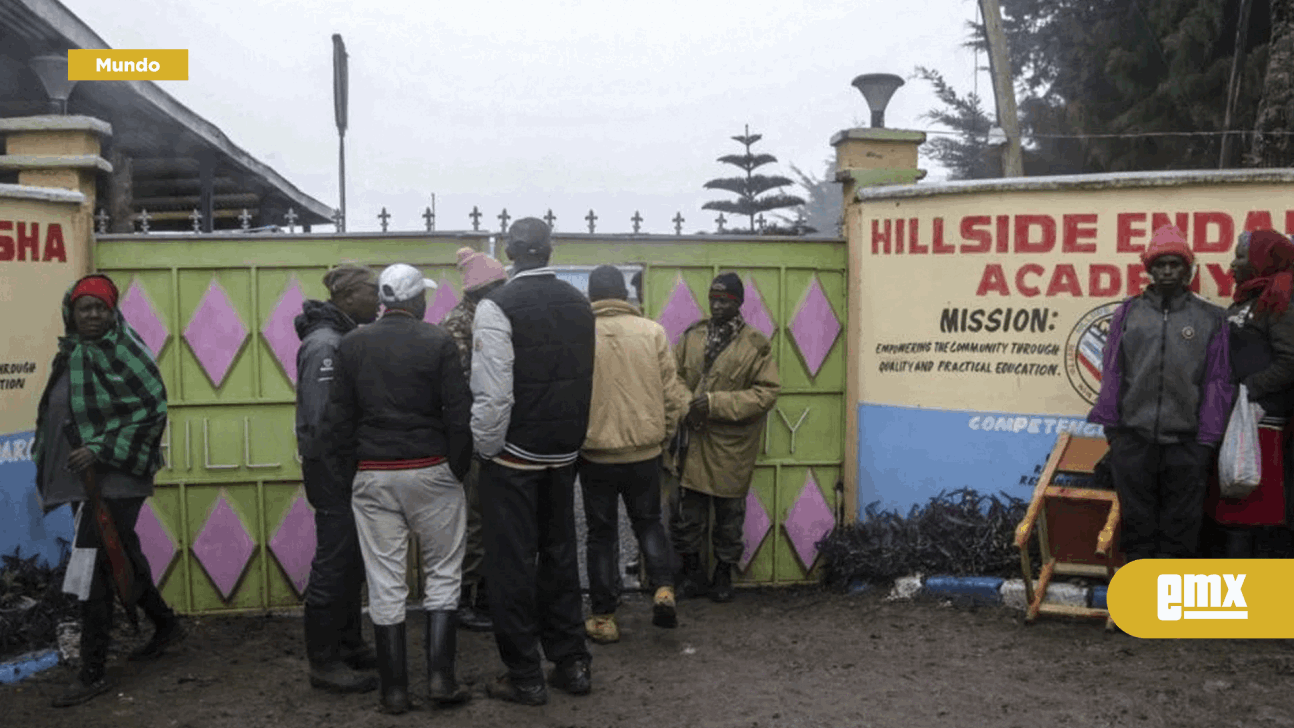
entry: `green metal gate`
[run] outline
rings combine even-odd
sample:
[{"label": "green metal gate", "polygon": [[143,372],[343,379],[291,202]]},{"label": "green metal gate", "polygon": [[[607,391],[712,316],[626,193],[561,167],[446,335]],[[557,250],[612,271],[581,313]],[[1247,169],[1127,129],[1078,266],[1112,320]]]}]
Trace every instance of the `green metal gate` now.
[{"label": "green metal gate", "polygon": [[[301,487],[294,432],[296,335],[291,323],[306,298],[325,298],[322,273],[342,259],[378,266],[410,262],[442,284],[429,303],[429,319],[439,321],[461,296],[461,280],[454,266],[458,247],[488,248],[486,233],[412,235],[100,236],[96,246],[96,268],[114,278],[122,290],[122,311],[157,355],[170,397],[170,421],[165,436],[166,463],[136,526],[155,577],[168,601],[189,614],[299,605],[314,549],[313,517]],[[746,320],[771,333],[784,388],[768,425],[765,451],[757,466],[747,526],[749,563],[741,578],[747,582],[776,584],[808,581],[817,556],[813,544],[843,513],[845,494],[840,486],[845,436],[846,247],[843,241],[788,238],[738,239],[703,236],[557,236],[554,265],[640,264],[644,269],[646,310],[675,335],[704,312],[709,281],[720,270],[736,270],[747,284]]]}]

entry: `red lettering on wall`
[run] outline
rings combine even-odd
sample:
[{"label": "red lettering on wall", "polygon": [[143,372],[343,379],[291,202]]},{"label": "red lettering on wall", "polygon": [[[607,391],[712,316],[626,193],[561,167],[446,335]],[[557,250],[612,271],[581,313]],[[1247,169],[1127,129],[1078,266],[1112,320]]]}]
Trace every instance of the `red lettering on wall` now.
[{"label": "red lettering on wall", "polygon": [[[891,241],[892,229],[890,220],[884,220],[884,232],[882,233],[879,226],[881,221],[874,219],[872,221],[872,254],[875,255],[881,252],[888,254],[892,253]],[[883,250],[880,249],[883,242]]]},{"label": "red lettering on wall", "polygon": [[1145,221],[1146,217],[1145,213],[1120,213],[1117,217],[1116,251],[1120,253],[1140,253],[1145,251],[1145,245],[1131,242],[1133,237],[1144,237],[1146,233],[1145,228],[1133,227],[1133,223],[1140,223]]},{"label": "red lettering on wall", "polygon": [[1063,229],[1062,252],[1069,253],[1096,253],[1096,246],[1095,242],[1085,243],[1081,241],[1094,239],[1097,234],[1096,224],[1099,217],[1095,214],[1065,214],[1063,218]]},{"label": "red lettering on wall", "polygon": [[1294,233],[1294,210],[1287,210],[1285,214],[1285,231],[1287,234]]},{"label": "red lettering on wall", "polygon": [[1074,266],[1070,264],[1061,264],[1056,266],[1045,294],[1048,298],[1062,293],[1066,293],[1075,297],[1082,297],[1083,293]]},{"label": "red lettering on wall", "polygon": [[977,245],[969,245],[963,244],[961,248],[961,253],[986,253],[990,251],[992,246],[992,235],[990,231],[982,228],[991,225],[991,219],[987,216],[968,216],[961,219],[960,229],[963,239],[979,241]]},{"label": "red lettering on wall", "polygon": [[61,225],[56,223],[50,223],[47,228],[47,233],[44,254],[42,260],[46,262],[57,259],[60,262],[66,262],[67,260],[63,235]]},{"label": "red lettering on wall", "polygon": [[1204,267],[1209,273],[1217,287],[1219,296],[1224,297],[1228,297],[1232,296],[1234,280],[1231,275],[1229,269],[1217,263],[1209,263]]},{"label": "red lettering on wall", "polygon": [[956,248],[953,245],[944,243],[944,222],[942,217],[937,217],[933,219],[932,246],[932,250],[934,254],[951,254],[956,252]]},{"label": "red lettering on wall", "polygon": [[911,218],[909,221],[909,254],[928,254],[930,251],[929,247],[919,244],[919,223],[918,218]]},{"label": "red lettering on wall", "polygon": [[1139,295],[1150,282],[1147,274],[1144,265],[1140,263],[1132,263],[1127,265],[1127,295],[1131,296],[1135,295]]},{"label": "red lettering on wall", "polygon": [[[14,241],[12,237],[7,235],[0,235],[0,261],[9,261],[14,259]],[[12,221],[4,220],[0,220],[0,231],[9,231],[13,229],[13,225]]]},{"label": "red lettering on wall", "polygon": [[1119,266],[1099,263],[1090,265],[1089,272],[1089,295],[1093,297],[1106,297],[1118,295],[1121,288],[1122,278]]},{"label": "red lettering on wall", "polygon": [[1151,217],[1151,224],[1149,229],[1153,231],[1170,224],[1175,226],[1181,231],[1184,236],[1188,236],[1190,228],[1190,213],[1184,212],[1179,212],[1175,214],[1174,219],[1170,221],[1167,214],[1163,213],[1153,213]]},{"label": "red lettering on wall", "polygon": [[1010,215],[998,215],[996,218],[996,252],[1001,253],[1008,253],[1010,242]]},{"label": "red lettering on wall", "polygon": [[1015,278],[1016,287],[1023,296],[1030,297],[1038,296],[1040,292],[1038,288],[1025,283],[1024,276],[1030,274],[1040,276],[1045,272],[1041,265],[1031,263],[1022,266],[1017,272]]},{"label": "red lettering on wall", "polygon": [[[1055,247],[1056,230],[1055,220],[1050,215],[1027,215],[1023,214],[1015,216],[1015,253],[1047,253]],[[1041,228],[1041,235],[1039,241],[1032,241],[1031,236],[1031,228],[1036,227]]]},{"label": "red lettering on wall", "polygon": [[1252,211],[1247,214],[1243,230],[1251,232],[1263,229],[1270,230],[1274,230],[1271,216],[1268,211]]},{"label": "red lettering on wall", "polygon": [[905,219],[899,219],[894,221],[894,238],[895,254],[904,254]]},{"label": "red lettering on wall", "polygon": [[976,296],[985,296],[988,292],[992,291],[1004,296],[1010,295],[1010,291],[1001,266],[1000,264],[989,264],[986,265],[976,292]]},{"label": "red lettering on wall", "polygon": [[[30,251],[32,261],[39,261],[40,257],[39,244],[39,223],[27,223],[19,221],[17,225],[17,261],[27,261],[26,253]],[[30,224],[30,232],[27,231]]]},{"label": "red lettering on wall", "polygon": [[[1229,251],[1234,243],[1234,224],[1230,215],[1220,212],[1195,212],[1194,220],[1193,250],[1197,253],[1220,253]],[[1210,235],[1210,227],[1216,228],[1216,234]]]}]

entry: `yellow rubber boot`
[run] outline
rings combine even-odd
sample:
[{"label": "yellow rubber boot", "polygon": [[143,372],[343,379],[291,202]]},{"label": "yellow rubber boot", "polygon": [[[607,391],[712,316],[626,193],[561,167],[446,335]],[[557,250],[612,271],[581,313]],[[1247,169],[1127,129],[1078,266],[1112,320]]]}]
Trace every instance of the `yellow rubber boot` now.
[{"label": "yellow rubber boot", "polygon": [[604,615],[593,615],[586,619],[586,633],[589,639],[600,644],[614,643],[619,641],[620,635],[614,613]]}]

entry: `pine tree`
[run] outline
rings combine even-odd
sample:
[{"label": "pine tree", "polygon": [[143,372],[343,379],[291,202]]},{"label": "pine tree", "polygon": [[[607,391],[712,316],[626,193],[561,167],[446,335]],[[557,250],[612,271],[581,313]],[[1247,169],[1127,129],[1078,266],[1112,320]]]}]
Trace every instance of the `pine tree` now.
[{"label": "pine tree", "polygon": [[745,172],[745,177],[716,178],[705,183],[703,188],[725,190],[738,195],[737,200],[721,200],[706,202],[701,208],[748,216],[750,225],[748,232],[755,231],[755,218],[758,213],[805,204],[804,200],[797,196],[773,191],[793,183],[791,179],[777,175],[754,174],[754,170],[778,160],[771,154],[752,154],[751,147],[763,137],[759,134],[751,134],[747,124],[744,135],[730,137],[745,147],[745,154],[720,156],[717,161],[738,167]]},{"label": "pine tree", "polygon": [[1261,101],[1257,111],[1253,144],[1246,161],[1247,165],[1259,167],[1294,167],[1294,137],[1287,134],[1268,134],[1264,132],[1280,131],[1285,132],[1294,131],[1294,0],[1271,0],[1271,39]]}]

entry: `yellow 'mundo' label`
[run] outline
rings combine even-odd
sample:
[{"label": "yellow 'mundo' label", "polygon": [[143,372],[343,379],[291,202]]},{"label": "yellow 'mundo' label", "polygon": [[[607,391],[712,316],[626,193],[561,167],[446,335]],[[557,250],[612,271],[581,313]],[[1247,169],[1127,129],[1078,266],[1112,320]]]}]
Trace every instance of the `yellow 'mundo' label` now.
[{"label": "yellow 'mundo' label", "polygon": [[146,50],[132,49],[73,49],[68,51],[68,80],[188,80],[188,49],[150,49]]},{"label": "yellow 'mundo' label", "polygon": [[1134,636],[1144,638],[1294,638],[1294,560],[1266,559],[1141,559],[1123,566],[1114,576],[1109,586],[1107,599],[1110,615],[1119,628]]}]

